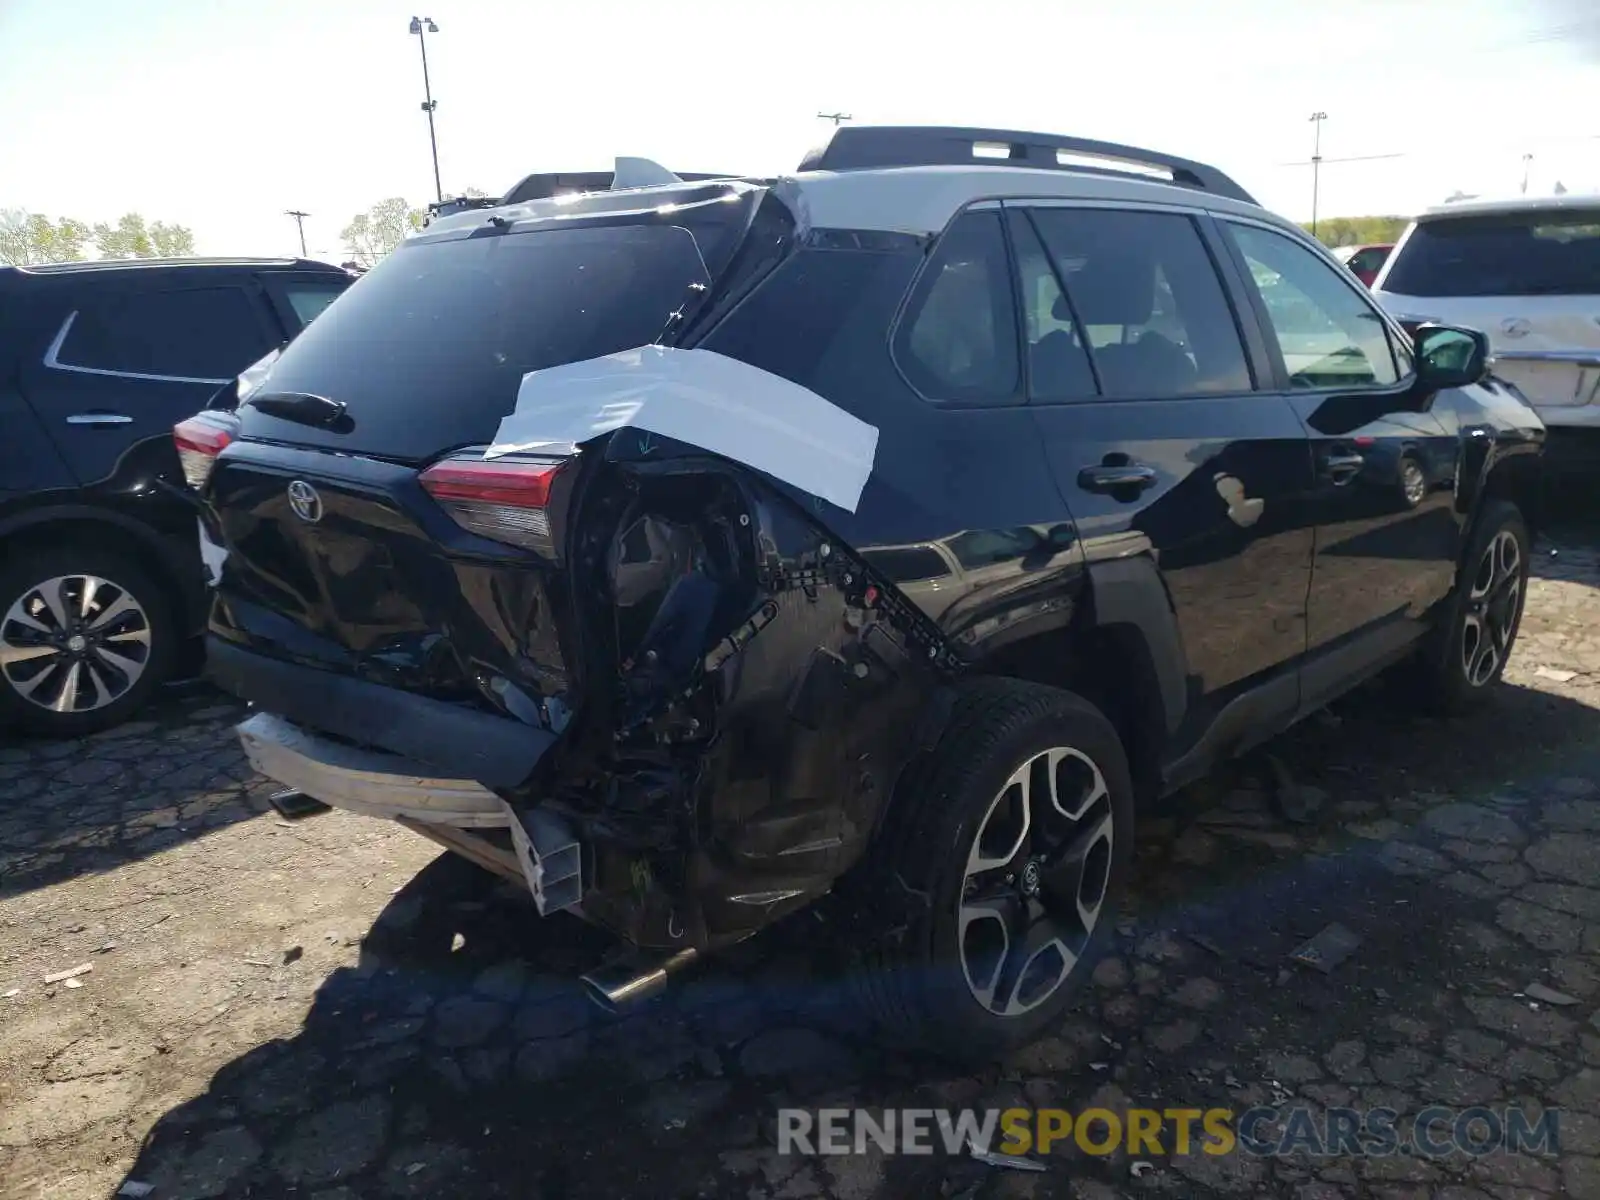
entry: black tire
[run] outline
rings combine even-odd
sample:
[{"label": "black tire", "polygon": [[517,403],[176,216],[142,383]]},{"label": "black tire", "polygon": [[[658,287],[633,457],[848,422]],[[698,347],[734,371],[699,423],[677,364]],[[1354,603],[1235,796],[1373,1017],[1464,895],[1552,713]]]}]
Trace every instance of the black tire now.
[{"label": "black tire", "polygon": [[[138,564],[112,550],[91,543],[79,546],[63,545],[16,553],[0,566],[0,725],[13,725],[33,734],[55,737],[80,736],[119,724],[138,710],[170,673],[178,633],[168,593]],[[34,683],[32,692],[61,697],[71,658],[16,660],[17,648],[42,648],[53,637],[13,618],[17,608],[49,580],[82,577],[100,581],[91,600],[89,622],[112,613],[127,596],[135,609],[110,617],[101,627],[85,630],[89,642],[84,654],[93,660],[80,662],[77,688],[69,710],[61,712],[23,693]],[[119,669],[98,654],[101,648],[139,667],[137,673]],[[53,629],[58,622],[46,611],[38,622]],[[95,679],[110,698],[102,703]],[[68,612],[68,620],[82,620],[80,614]]]},{"label": "black tire", "polygon": [[[1133,844],[1133,789],[1125,753],[1115,729],[1095,707],[1076,695],[1033,683],[985,678],[962,686],[939,745],[909,767],[860,880],[872,926],[853,978],[870,1015],[892,1041],[962,1061],[991,1062],[1032,1039],[1058,1020],[1116,923],[1116,901],[1127,876]],[[1083,912],[1082,894],[1103,871],[1098,911],[1080,946],[1074,939],[1075,965],[1056,954],[1067,972],[1056,988],[1025,1011],[1002,1016],[979,1000],[979,991],[999,994],[1008,974],[1004,954],[975,952],[969,959],[1001,962],[992,975],[979,971],[984,987],[972,986],[962,953],[963,913],[980,899],[966,885],[970,859],[986,847],[997,854],[1011,831],[996,839],[985,821],[1014,805],[1015,790],[1005,787],[1021,767],[1053,748],[1064,748],[1094,764],[1106,790],[1065,837],[1081,842],[1103,827],[1109,831],[1109,847],[1091,852],[1073,889],[1073,914]],[[975,891],[1008,888],[1004,867],[974,878]],[[1048,885],[1010,904],[1013,914],[1031,900],[1061,906]],[[1034,835],[1046,846],[1062,814],[1049,809]],[[1080,763],[1069,755],[1053,779],[1087,779]],[[974,921],[965,926],[969,951],[995,932]],[[1030,972],[1023,972],[1014,996],[1025,1001]],[[1060,974],[1050,961],[1045,975]]]},{"label": "black tire", "polygon": [[[1448,714],[1464,712],[1483,701],[1501,677],[1515,642],[1525,602],[1532,549],[1525,521],[1516,506],[1504,500],[1488,500],[1481,511],[1469,549],[1463,559],[1456,586],[1420,655],[1420,668],[1413,677],[1419,700],[1432,711]],[[1490,580],[1487,601],[1478,595],[1485,582],[1491,548],[1500,553],[1509,544],[1514,546],[1518,562],[1503,580]],[[1482,656],[1492,651],[1492,664]]]}]

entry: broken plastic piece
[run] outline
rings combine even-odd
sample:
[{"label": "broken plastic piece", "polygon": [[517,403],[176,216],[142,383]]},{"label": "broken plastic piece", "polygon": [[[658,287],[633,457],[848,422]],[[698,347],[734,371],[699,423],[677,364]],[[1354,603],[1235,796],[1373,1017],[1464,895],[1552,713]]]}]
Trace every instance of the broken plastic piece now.
[{"label": "broken plastic piece", "polygon": [[94,968],[92,963],[84,963],[77,967],[45,975],[42,981],[46,985],[64,982],[92,972]]},{"label": "broken plastic piece", "polygon": [[990,1166],[1026,1171],[1043,1173],[1048,1169],[1044,1164],[1022,1156],[1005,1154],[980,1148],[976,1144],[968,1143],[972,1159]]},{"label": "broken plastic piece", "polygon": [[1130,1164],[1130,1173],[1133,1178],[1140,1178],[1156,1169],[1154,1164],[1148,1161],[1138,1160]]},{"label": "broken plastic piece", "polygon": [[1291,960],[1328,975],[1347,958],[1360,945],[1361,937],[1340,923],[1334,922],[1325,927],[1291,954]]},{"label": "broken plastic piece", "polygon": [[140,1200],[151,1195],[155,1190],[155,1185],[141,1181],[127,1180],[121,1186],[115,1194],[119,1197],[127,1197],[133,1200]]},{"label": "broken plastic piece", "polygon": [[1524,993],[1528,998],[1558,1006],[1568,1006],[1575,1005],[1580,1002],[1577,998],[1565,993],[1554,990],[1541,983],[1536,981],[1527,986]]}]

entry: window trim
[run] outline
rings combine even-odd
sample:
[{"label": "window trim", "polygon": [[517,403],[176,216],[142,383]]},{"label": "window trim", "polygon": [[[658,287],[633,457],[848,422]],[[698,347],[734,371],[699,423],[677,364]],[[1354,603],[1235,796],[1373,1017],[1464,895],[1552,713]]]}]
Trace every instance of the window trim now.
[{"label": "window trim", "polygon": [[[1229,214],[1213,213],[1219,238],[1227,250],[1239,276],[1238,282],[1261,330],[1279,393],[1299,396],[1404,394],[1415,382],[1414,352],[1412,370],[1408,373],[1402,371],[1397,345],[1411,346],[1411,339],[1393,317],[1373,300],[1367,288],[1319,242],[1302,231],[1267,221]],[[1298,244],[1323,260],[1346,290],[1378,317],[1381,328],[1385,330],[1392,364],[1397,376],[1396,382],[1310,388],[1293,386],[1277,333],[1239,245],[1224,226],[1232,224],[1259,229]]]},{"label": "window trim", "polygon": [[[1228,396],[1256,395],[1270,390],[1263,377],[1256,339],[1258,334],[1241,309],[1241,302],[1251,303],[1249,293],[1242,298],[1234,293],[1240,285],[1230,272],[1233,264],[1231,242],[1222,248],[1229,257],[1220,257],[1208,224],[1212,211],[1196,205],[1184,204],[1053,197],[1036,200],[1012,196],[1001,202],[1001,207],[1024,217],[1046,254],[1047,262],[1067,303],[1087,353],[1098,391],[1095,396],[1052,400],[1035,400],[1031,392],[1031,379],[1025,372],[1029,357],[1024,346],[1025,381],[1028,405],[1051,408],[1068,405],[1116,403],[1163,403],[1215,399]],[[1199,392],[1139,399],[1106,394],[1087,334],[1046,239],[1030,212],[1035,209],[1060,209],[1114,211],[1133,211],[1186,218],[1201,245],[1229,311],[1250,382],[1248,389],[1220,392]],[[1276,374],[1269,346],[1259,348],[1266,353],[1265,365]],[[1026,338],[1019,308],[1019,336]],[[1013,290],[1020,290],[1020,274],[1014,271],[1017,281]],[[1260,316],[1252,307],[1251,313],[1259,323]],[[1011,227],[1005,226],[1009,245]]]},{"label": "window trim", "polygon": [[[929,241],[923,260],[913,275],[900,301],[887,332],[887,348],[891,364],[906,387],[924,403],[932,407],[953,411],[1010,411],[1028,407],[1027,368],[1021,314],[1017,308],[1014,253],[1004,217],[1002,201],[998,198],[981,198],[957,210],[943,229]],[[943,399],[929,396],[918,387],[899,360],[902,335],[914,301],[919,298],[931,266],[950,231],[964,216],[974,212],[994,212],[1000,229],[1009,276],[1015,341],[1018,358],[1017,388],[1012,397],[1000,402],[983,402]]]},{"label": "window trim", "polygon": [[122,371],[63,363],[59,361],[59,353],[79,313],[75,308],[67,317],[47,349],[42,364],[47,368],[60,371],[97,376],[153,382],[164,382],[224,386],[232,380],[152,374]]}]

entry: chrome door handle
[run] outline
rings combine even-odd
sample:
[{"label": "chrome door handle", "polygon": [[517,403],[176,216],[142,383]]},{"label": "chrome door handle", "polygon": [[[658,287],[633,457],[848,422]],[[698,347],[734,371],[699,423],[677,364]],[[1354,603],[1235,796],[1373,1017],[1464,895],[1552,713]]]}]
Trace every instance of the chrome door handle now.
[{"label": "chrome door handle", "polygon": [[1078,486],[1087,491],[1099,493],[1109,493],[1143,491],[1157,484],[1157,473],[1151,467],[1135,463],[1116,465],[1105,464],[1081,469],[1077,478]]},{"label": "chrome door handle", "polygon": [[1361,454],[1348,454],[1346,455],[1328,455],[1324,461],[1324,471],[1338,484],[1347,483],[1361,468],[1365,461]]},{"label": "chrome door handle", "polygon": [[123,414],[104,412],[93,412],[68,415],[66,421],[69,425],[94,427],[101,426],[118,426],[132,423],[133,418]]}]

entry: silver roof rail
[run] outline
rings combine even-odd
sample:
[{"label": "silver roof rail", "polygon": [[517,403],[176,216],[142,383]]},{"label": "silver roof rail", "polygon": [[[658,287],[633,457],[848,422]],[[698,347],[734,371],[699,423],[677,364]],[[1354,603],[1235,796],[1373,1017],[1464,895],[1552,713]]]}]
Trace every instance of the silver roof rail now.
[{"label": "silver roof rail", "polygon": [[809,153],[800,166],[801,171],[842,171],[932,165],[1003,166],[1048,169],[1153,179],[1256,205],[1257,201],[1226,174],[1208,165],[1141,148],[1062,135],[960,127],[876,126],[839,126],[826,145]]}]

